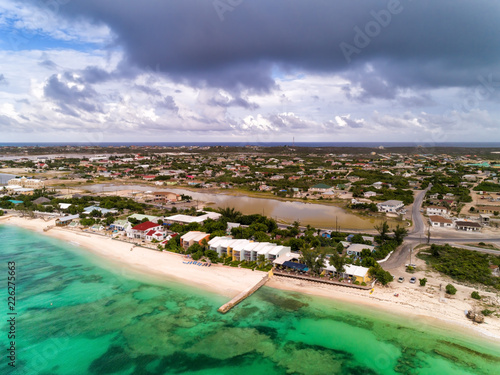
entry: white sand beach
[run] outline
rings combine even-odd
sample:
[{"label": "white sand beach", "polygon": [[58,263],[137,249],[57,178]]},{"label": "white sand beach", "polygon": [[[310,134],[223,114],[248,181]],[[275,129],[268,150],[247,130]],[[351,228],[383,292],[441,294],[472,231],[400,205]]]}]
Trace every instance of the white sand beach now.
[{"label": "white sand beach", "polygon": [[[373,292],[345,287],[338,287],[312,282],[274,276],[266,285],[270,287],[334,299],[357,305],[389,312],[415,320],[420,319],[430,324],[463,330],[491,341],[500,342],[500,319],[486,316],[484,324],[473,323],[465,317],[464,311],[470,309],[472,305],[470,294],[473,288],[459,287],[459,293],[451,298],[445,298],[436,281],[431,279],[425,287],[407,283],[401,284],[394,282],[388,287],[376,286]],[[138,247],[132,249],[132,244],[115,240],[95,234],[79,233],[56,227],[44,233],[43,229],[54,222],[46,222],[40,219],[27,219],[16,217],[1,217],[0,223],[15,225],[79,245],[98,255],[119,263],[125,268],[130,267],[138,271],[193,285],[231,298],[260,281],[266,273],[245,269],[221,266],[201,267],[184,264],[182,255],[166,252],[160,252]],[[497,300],[499,296],[492,293],[481,293]]]},{"label": "white sand beach", "polygon": [[203,267],[183,263],[184,259],[182,255],[169,252],[159,252],[140,247],[133,247],[132,244],[89,233],[79,233],[55,227],[46,232],[42,230],[49,225],[53,225],[54,221],[46,222],[40,219],[27,219],[16,217],[0,218],[0,224],[16,225],[46,235],[81,246],[100,256],[105,257],[110,260],[118,262],[123,266],[131,267],[137,271],[164,277],[185,283],[191,284],[210,291],[227,296],[231,298],[260,281],[267,274],[263,272],[216,265],[209,267]]}]

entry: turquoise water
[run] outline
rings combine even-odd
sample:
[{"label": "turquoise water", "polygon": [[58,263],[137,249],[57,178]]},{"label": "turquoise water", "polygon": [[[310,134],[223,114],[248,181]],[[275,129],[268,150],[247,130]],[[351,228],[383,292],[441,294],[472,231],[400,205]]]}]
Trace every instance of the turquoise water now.
[{"label": "turquoise water", "polygon": [[0,226],[0,272],[2,285],[6,285],[7,261],[15,261],[17,277],[16,370],[9,368],[6,357],[7,331],[7,307],[5,286],[0,303],[0,324],[1,374],[77,375],[82,374],[158,375],[163,374],[420,374],[497,374],[500,367],[500,349],[485,343],[432,327],[420,322],[369,311],[337,302],[264,287],[225,316],[215,312],[228,298],[165,280],[160,280],[133,273],[118,265],[90,256],[81,248],[15,227]]}]

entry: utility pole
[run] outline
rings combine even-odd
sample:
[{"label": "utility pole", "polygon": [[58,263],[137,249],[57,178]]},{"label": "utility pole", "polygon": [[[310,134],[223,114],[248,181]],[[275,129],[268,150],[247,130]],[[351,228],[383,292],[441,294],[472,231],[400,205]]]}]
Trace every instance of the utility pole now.
[{"label": "utility pole", "polygon": [[431,243],[430,242],[431,234],[430,228],[430,224],[428,227],[427,240],[427,244]]}]

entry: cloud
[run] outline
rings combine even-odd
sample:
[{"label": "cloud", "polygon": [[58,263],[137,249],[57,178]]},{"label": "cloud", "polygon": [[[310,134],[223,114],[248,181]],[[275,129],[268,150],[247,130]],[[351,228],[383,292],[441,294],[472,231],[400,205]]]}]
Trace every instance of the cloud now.
[{"label": "cloud", "polygon": [[[376,0],[368,2],[359,0],[338,2],[290,0],[275,0],[271,6],[267,0],[253,0],[238,4],[220,20],[212,1],[192,2],[174,0],[130,2],[124,7],[122,1],[73,0],[58,8],[57,17],[66,21],[108,26],[115,37],[113,46],[119,45],[125,52],[125,65],[143,68],[156,67],[175,81],[198,86],[206,85],[237,91],[243,88],[266,92],[276,88],[271,69],[277,65],[281,70],[300,69],[312,72],[362,72],[366,63],[374,63],[374,75],[361,85],[367,96],[374,95],[384,98],[394,98],[394,87],[429,86],[474,85],[477,74],[498,73],[499,49],[490,47],[500,42],[500,28],[496,17],[500,12],[500,3],[493,1],[485,2],[479,7],[473,2],[462,0],[400,2],[400,11],[390,15],[389,21],[380,21],[380,14],[387,13],[388,1]],[[339,46],[342,42],[355,45],[357,29],[365,34],[366,44],[349,64]],[[369,22],[378,22],[380,31],[370,37],[366,35]]]},{"label": "cloud", "polygon": [[9,84],[8,80],[5,78],[4,74],[0,74],[0,87],[1,85],[5,85],[5,86]]},{"label": "cloud", "polygon": [[340,116],[335,116],[335,120],[338,126],[343,127],[348,126],[352,128],[360,128],[364,126],[365,120],[363,119],[351,119],[351,115],[349,113],[348,115]]},{"label": "cloud", "polygon": [[72,116],[79,117],[79,111],[92,112],[103,112],[97,101],[97,93],[89,86],[85,84],[81,78],[70,73],[66,73],[63,75],[52,75],[47,81],[43,91],[46,98],[52,100],[58,104],[61,112]]}]

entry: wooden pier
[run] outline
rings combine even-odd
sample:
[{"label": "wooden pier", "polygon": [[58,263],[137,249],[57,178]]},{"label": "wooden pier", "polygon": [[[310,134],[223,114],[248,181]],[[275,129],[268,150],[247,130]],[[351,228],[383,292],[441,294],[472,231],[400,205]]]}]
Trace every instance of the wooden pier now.
[{"label": "wooden pier", "polygon": [[227,313],[227,312],[239,303],[251,295],[260,288],[268,281],[270,277],[270,273],[268,273],[256,284],[240,293],[230,301],[219,308],[218,311],[219,312],[223,314]]}]

